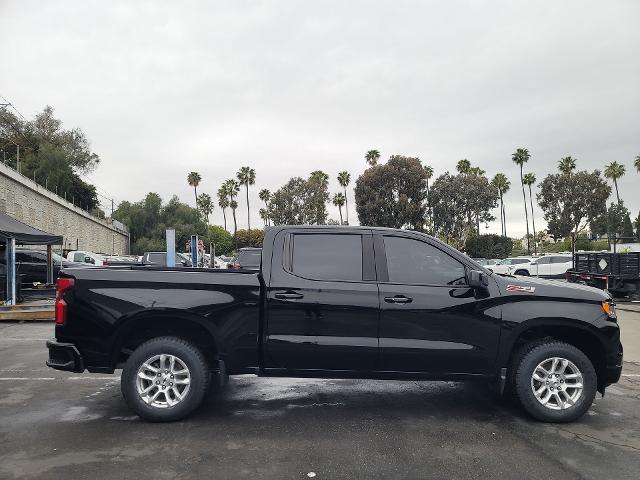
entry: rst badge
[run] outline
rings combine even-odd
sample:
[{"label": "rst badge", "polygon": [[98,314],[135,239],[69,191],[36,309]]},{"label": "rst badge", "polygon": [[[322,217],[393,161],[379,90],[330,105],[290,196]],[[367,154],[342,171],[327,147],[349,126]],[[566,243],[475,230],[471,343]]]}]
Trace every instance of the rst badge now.
[{"label": "rst badge", "polygon": [[507,285],[506,290],[510,292],[511,292],[535,293],[535,287],[529,286],[511,285]]}]

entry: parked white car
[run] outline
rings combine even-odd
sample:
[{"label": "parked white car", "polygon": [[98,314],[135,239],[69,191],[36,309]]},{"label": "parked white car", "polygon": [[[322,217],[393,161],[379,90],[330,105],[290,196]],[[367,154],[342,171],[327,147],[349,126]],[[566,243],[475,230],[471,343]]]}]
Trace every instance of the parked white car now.
[{"label": "parked white car", "polygon": [[513,269],[510,273],[517,275],[531,276],[535,276],[543,278],[564,278],[567,271],[572,268],[572,259],[571,255],[564,255],[552,254],[539,257],[529,263],[514,265]]},{"label": "parked white car", "polygon": [[67,253],[66,259],[73,262],[82,263],[87,263],[92,264],[96,266],[103,266],[103,256],[89,251],[72,250]]},{"label": "parked white car", "polygon": [[486,268],[496,273],[501,274],[514,274],[518,266],[529,264],[534,261],[534,257],[514,257],[512,258],[507,258],[500,261],[497,264],[488,266]]}]

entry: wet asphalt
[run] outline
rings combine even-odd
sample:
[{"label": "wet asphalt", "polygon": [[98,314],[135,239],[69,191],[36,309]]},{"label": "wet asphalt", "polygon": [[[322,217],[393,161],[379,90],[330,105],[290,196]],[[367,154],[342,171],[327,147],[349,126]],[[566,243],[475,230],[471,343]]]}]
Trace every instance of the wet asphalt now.
[{"label": "wet asphalt", "polygon": [[[53,327],[50,323],[0,324],[0,479],[26,478],[43,479],[152,479],[305,478],[328,479],[390,478],[575,479],[640,479],[640,363],[627,362],[621,382],[608,390],[604,400],[598,396],[589,413],[576,423],[560,425],[545,424],[530,419],[522,411],[481,384],[355,380],[275,379],[242,376],[233,378],[228,386],[211,394],[203,408],[187,420],[171,424],[148,424],[133,416],[122,401],[117,376],[55,372],[46,368],[44,340],[51,336]],[[640,313],[620,312],[626,330],[640,332]]]}]

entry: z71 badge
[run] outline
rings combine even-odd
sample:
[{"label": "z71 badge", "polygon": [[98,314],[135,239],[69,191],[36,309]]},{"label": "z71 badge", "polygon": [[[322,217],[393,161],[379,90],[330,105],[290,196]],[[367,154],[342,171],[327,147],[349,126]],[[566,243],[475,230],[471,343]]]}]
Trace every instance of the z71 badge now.
[{"label": "z71 badge", "polygon": [[510,292],[511,292],[535,293],[535,287],[529,286],[511,285],[507,285],[506,290]]}]

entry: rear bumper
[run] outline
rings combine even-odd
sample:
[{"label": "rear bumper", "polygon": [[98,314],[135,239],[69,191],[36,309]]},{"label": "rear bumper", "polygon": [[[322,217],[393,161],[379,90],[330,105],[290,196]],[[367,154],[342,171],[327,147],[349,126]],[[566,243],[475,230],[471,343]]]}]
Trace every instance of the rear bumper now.
[{"label": "rear bumper", "polygon": [[48,367],[59,370],[80,373],[85,370],[84,361],[76,346],[70,343],[57,342],[56,340],[50,340],[46,342],[49,353],[49,357],[46,363]]}]

